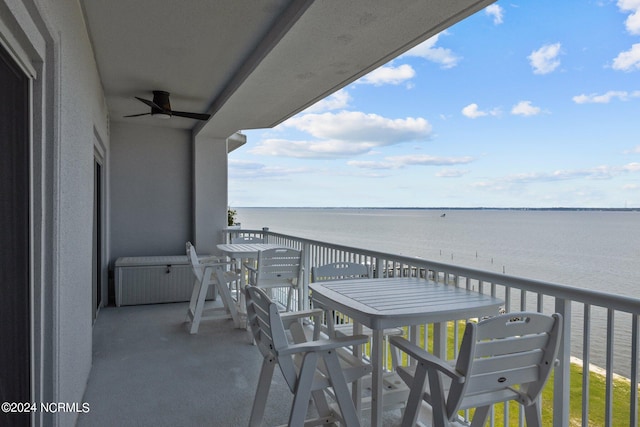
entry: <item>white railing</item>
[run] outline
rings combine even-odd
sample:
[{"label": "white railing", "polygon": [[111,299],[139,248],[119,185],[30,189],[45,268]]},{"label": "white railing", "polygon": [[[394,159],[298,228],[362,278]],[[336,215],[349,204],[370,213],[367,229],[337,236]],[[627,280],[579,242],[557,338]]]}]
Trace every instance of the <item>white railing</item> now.
[{"label": "white railing", "polygon": [[[555,370],[553,384],[553,402],[542,402],[545,407],[553,406],[553,426],[583,425],[591,427],[590,416],[595,411],[604,411],[602,426],[613,426],[613,410],[619,412],[622,406],[628,414],[628,426],[638,427],[638,377],[640,299],[479,270],[416,258],[339,245],[271,232],[266,228],[262,230],[228,230],[228,234],[257,235],[264,236],[265,241],[303,250],[305,272],[298,302],[301,309],[309,305],[308,285],[311,267],[332,262],[345,261],[364,263],[371,266],[375,277],[409,275],[429,278],[436,281],[496,296],[505,300],[505,312],[532,310],[549,313],[558,312],[565,318],[562,344],[559,354],[560,363]],[[590,399],[594,384],[590,384],[590,375],[582,375],[582,394],[570,396],[570,379],[572,354],[587,371],[593,364],[601,367],[604,377],[604,408],[590,408]],[[569,407],[570,399],[581,399],[581,414],[577,424],[575,413],[570,421]],[[628,397],[628,402],[614,401],[614,386],[619,387],[629,386],[624,392]],[[447,338],[454,341],[456,349],[458,343],[457,328],[452,328],[452,336]],[[504,423],[508,426],[508,408],[504,407]],[[424,343],[430,340],[424,327]],[[626,383],[617,381],[618,376],[626,378]],[[524,425],[521,413],[519,425]]]}]

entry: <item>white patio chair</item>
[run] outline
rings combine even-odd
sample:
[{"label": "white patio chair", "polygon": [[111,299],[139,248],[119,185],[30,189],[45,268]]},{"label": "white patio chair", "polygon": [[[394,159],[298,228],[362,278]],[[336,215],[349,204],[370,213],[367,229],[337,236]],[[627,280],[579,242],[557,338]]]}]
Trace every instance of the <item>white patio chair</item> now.
[{"label": "white patio chair", "polygon": [[[186,242],[186,248],[187,256],[191,264],[195,279],[192,293],[187,314],[187,321],[191,321],[190,331],[191,335],[197,333],[201,321],[206,320],[230,318],[233,320],[236,327],[240,327],[241,324],[236,304],[232,298],[229,283],[239,280],[239,276],[233,271],[228,271],[229,263],[214,257],[207,258],[206,260],[200,261],[198,257],[194,246],[190,242]],[[205,309],[206,298],[208,290],[210,286],[214,286],[222,300],[223,306],[213,308]]]},{"label": "white patio chair", "polygon": [[[234,236],[230,240],[231,244],[237,244],[260,243],[265,243],[264,238],[256,236]],[[230,261],[234,264],[234,268],[238,275],[242,275],[242,268],[243,260],[239,259],[231,258]],[[236,281],[235,284],[234,292],[237,296],[237,300],[240,304],[241,300],[240,296],[242,292],[240,288],[240,281]],[[255,260],[251,265],[255,267]],[[249,262],[246,259],[245,262]]]},{"label": "white patio chair", "polygon": [[432,427],[450,426],[456,421],[460,410],[476,408],[471,427],[484,426],[492,404],[514,400],[523,405],[527,427],[541,427],[539,396],[555,364],[561,336],[562,318],[560,314],[546,315],[538,313],[523,312],[505,314],[476,323],[472,322],[467,323],[458,358],[454,365],[440,359],[401,337],[390,337],[391,343],[416,361],[414,366],[397,368],[398,373],[411,389],[403,417],[402,427],[415,426],[422,400],[432,406]]},{"label": "white patio chair", "polygon": [[[312,282],[363,279],[371,277],[370,267],[364,264],[349,262],[336,262],[333,263],[312,267],[311,276]],[[350,323],[336,323],[336,316],[332,312],[330,322],[328,318],[327,325],[329,336],[343,336],[352,334],[354,326]],[[402,335],[404,331],[400,328],[389,328],[382,331],[385,338],[392,335]],[[395,351],[391,351],[392,365],[395,369],[397,365],[397,355]],[[371,337],[372,333],[370,328],[363,326],[361,333]],[[326,316],[329,317],[329,312]]]},{"label": "white patio chair", "polygon": [[[294,397],[287,425],[292,427],[335,423],[339,421],[347,426],[360,426],[346,382],[351,382],[371,371],[371,366],[359,360],[345,367],[340,364],[337,349],[342,347],[362,344],[368,339],[364,336],[359,336],[307,341],[301,321],[312,316],[315,320],[314,337],[318,337],[320,320],[323,312],[316,309],[279,314],[277,305],[271,301],[264,291],[254,286],[245,287],[248,321],[255,342],[264,357],[250,419],[249,426],[254,427],[261,425],[273,375],[277,363],[287,384]],[[334,410],[327,400],[325,392],[329,388],[333,389],[339,412]],[[311,398],[318,412],[318,417],[312,420],[305,420]],[[292,337],[293,343],[288,338],[288,332]]]},{"label": "white patio chair", "polygon": [[287,294],[286,311],[292,311],[293,292],[297,289],[302,280],[301,255],[301,251],[288,248],[276,248],[263,250],[258,253],[256,266],[246,265],[248,273],[248,281],[249,285],[256,286],[264,289],[287,288]]}]

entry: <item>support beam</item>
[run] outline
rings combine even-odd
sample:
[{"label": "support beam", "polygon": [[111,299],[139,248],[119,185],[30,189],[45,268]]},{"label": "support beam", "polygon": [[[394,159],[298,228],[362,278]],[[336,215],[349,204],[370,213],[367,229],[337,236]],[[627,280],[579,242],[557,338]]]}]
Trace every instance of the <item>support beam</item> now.
[{"label": "support beam", "polygon": [[238,140],[242,140],[240,145],[246,141],[246,136],[239,134],[235,134],[227,139],[205,137],[200,135],[195,136],[193,140],[193,211],[194,219],[193,242],[199,253],[208,254],[217,254],[216,244],[221,243],[221,231],[227,226],[228,188],[228,164],[227,157],[229,141],[235,141],[234,145],[238,145]]}]

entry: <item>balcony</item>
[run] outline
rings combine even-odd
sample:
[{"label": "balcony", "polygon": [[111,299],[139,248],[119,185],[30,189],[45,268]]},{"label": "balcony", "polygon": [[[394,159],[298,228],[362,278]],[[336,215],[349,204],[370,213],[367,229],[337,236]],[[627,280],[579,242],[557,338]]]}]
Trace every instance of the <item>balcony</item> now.
[{"label": "balcony", "polygon": [[[161,425],[173,426],[209,425],[234,426],[247,424],[261,362],[260,353],[250,344],[247,332],[234,328],[231,321],[204,322],[197,335],[189,335],[184,326],[186,303],[103,308],[94,328],[94,362],[84,401],[90,404],[90,413],[79,415],[78,426],[94,426],[107,419],[111,425]],[[626,297],[433,262],[427,260],[348,247],[261,230],[234,230],[228,232],[263,236],[269,242],[304,250],[305,276],[298,304],[301,308],[308,304],[308,284],[310,267],[331,262],[348,261],[370,264],[376,276],[418,276],[496,296],[505,300],[505,312],[527,310],[562,313],[565,319],[563,342],[559,355],[560,362],[548,387],[551,391],[543,401],[545,425],[614,425],[614,410],[630,426],[638,426],[638,317],[640,313],[640,299]],[[265,425],[285,424],[291,395],[282,380],[275,382],[267,407]],[[513,425],[514,418],[525,424],[517,409],[497,408],[491,419],[493,425]],[[602,375],[597,383],[588,375],[572,379],[571,363],[575,366],[598,366]],[[398,424],[400,410],[385,412],[385,426]],[[457,328],[449,328],[448,340],[455,348],[460,339]],[[433,340],[426,327],[421,329],[425,343]],[[577,392],[570,389],[571,379],[582,385]],[[621,400],[614,396],[614,390],[626,397]],[[600,403],[594,404],[594,399],[602,395]]]}]

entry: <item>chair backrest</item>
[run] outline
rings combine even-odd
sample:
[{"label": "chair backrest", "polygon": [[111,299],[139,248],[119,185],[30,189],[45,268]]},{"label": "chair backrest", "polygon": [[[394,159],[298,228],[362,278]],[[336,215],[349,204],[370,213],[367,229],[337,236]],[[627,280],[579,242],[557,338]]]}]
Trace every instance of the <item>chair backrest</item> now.
[{"label": "chair backrest", "polygon": [[198,281],[202,282],[204,269],[199,260],[196,251],[195,247],[190,242],[186,242],[186,251],[187,257],[192,267],[192,270]]},{"label": "chair backrest", "polygon": [[292,392],[296,389],[297,373],[294,362],[293,356],[280,356],[278,352],[290,345],[285,330],[277,305],[273,303],[264,291],[254,286],[247,286],[245,290],[247,317],[247,321],[249,325],[256,344],[265,358],[270,357],[276,358],[284,377]]},{"label": "chair backrest", "polygon": [[533,403],[539,396],[555,364],[560,342],[562,326],[562,318],[561,314],[546,315],[539,313],[524,312],[505,314],[475,323],[471,322],[467,324],[456,365],[456,370],[467,378],[462,384],[452,384],[447,401],[447,414],[452,417],[457,411],[474,405],[465,406],[464,397],[473,394],[476,404],[479,398],[484,402],[491,403],[504,401],[505,391],[516,386],[520,402],[526,405]]},{"label": "chair backrest", "polygon": [[285,283],[295,283],[295,281],[300,279],[301,273],[301,261],[302,263],[301,251],[288,248],[275,248],[259,251],[257,261],[257,271],[256,286],[267,286]]},{"label": "chair backrest", "polygon": [[232,244],[243,243],[264,243],[264,238],[256,236],[235,236],[231,238],[231,242]]},{"label": "chair backrest", "polygon": [[311,277],[312,282],[356,279],[369,278],[370,274],[368,265],[349,262],[337,262],[320,266],[312,267]]}]

